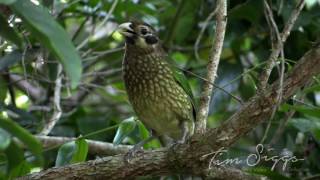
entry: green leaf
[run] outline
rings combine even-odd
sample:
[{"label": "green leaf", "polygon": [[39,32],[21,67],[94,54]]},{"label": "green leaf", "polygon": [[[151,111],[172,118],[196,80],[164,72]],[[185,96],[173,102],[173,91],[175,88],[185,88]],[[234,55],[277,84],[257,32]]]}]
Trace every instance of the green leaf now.
[{"label": "green leaf", "polygon": [[88,153],[88,145],[85,139],[84,138],[80,138],[80,139],[66,143],[59,148],[58,154],[56,160],[55,166],[57,166],[57,167],[65,165],[74,163],[81,162],[85,161]]},{"label": "green leaf", "polygon": [[136,124],[136,120],[135,122],[134,117],[130,117],[130,118],[123,120],[120,124],[115,136],[113,140],[113,143],[116,145],[120,144],[124,138],[128,136],[135,128]]},{"label": "green leaf", "polygon": [[320,108],[316,107],[315,108],[311,108],[303,106],[295,105],[294,105],[285,104],[281,106],[281,109],[282,111],[295,110],[306,115],[313,116],[319,118],[320,118]]},{"label": "green leaf", "polygon": [[[137,123],[139,131],[140,138],[143,140],[148,138],[150,135],[150,134],[148,130],[141,121],[137,121]],[[156,140],[152,140],[152,141],[145,144],[143,145],[144,149],[148,149],[157,148],[161,147],[161,144]]]},{"label": "green leaf", "polygon": [[66,143],[60,147],[58,152],[55,164],[56,168],[57,167],[69,164],[72,158],[74,153],[76,150],[76,145],[75,141],[71,141],[71,142]]},{"label": "green leaf", "polygon": [[28,147],[31,152],[35,155],[39,163],[42,163],[42,154],[41,156],[42,150],[42,146],[40,142],[31,134],[26,130],[13,121],[6,119],[0,118],[0,127],[4,129],[12,135],[18,138],[20,141],[24,143],[26,147]]},{"label": "green leaf", "polygon": [[23,46],[23,42],[22,39],[19,34],[15,31],[15,29],[9,26],[7,19],[0,14],[0,24],[1,28],[0,29],[0,36],[1,36],[15,44],[20,48],[24,47]]},{"label": "green leaf", "polygon": [[8,165],[7,167],[9,171],[17,166],[24,160],[24,153],[22,149],[13,141],[12,141],[9,146],[5,151],[5,152],[7,159]]},{"label": "green leaf", "polygon": [[86,159],[88,152],[88,144],[84,138],[79,138],[81,139],[76,140],[76,150],[71,160],[71,163],[84,162]]},{"label": "green leaf", "polygon": [[35,37],[38,37],[38,40],[51,50],[54,55],[60,60],[63,65],[64,69],[71,80],[71,84],[72,88],[76,87],[80,81],[82,69],[80,57],[71,41],[69,36],[66,32],[54,19],[46,8],[40,5],[36,5],[29,1],[18,1],[10,5],[10,6],[20,18],[22,18],[23,22],[28,29],[32,32]]},{"label": "green leaf", "polygon": [[149,131],[148,130],[141,121],[137,121],[137,123],[139,131],[139,135],[141,139],[147,139],[150,135]]},{"label": "green leaf", "polygon": [[10,178],[20,177],[21,176],[25,175],[29,173],[31,169],[31,165],[26,161],[25,160],[21,162],[15,167],[15,168],[11,170],[10,174]]},{"label": "green leaf", "polygon": [[4,150],[9,146],[11,141],[11,137],[9,133],[3,129],[1,127],[0,130],[0,151]]},{"label": "green leaf", "polygon": [[9,5],[15,2],[17,0],[0,0],[0,4],[4,4]]},{"label": "green leaf", "polygon": [[17,50],[12,52],[11,53],[4,56],[0,58],[0,71],[4,70],[4,69],[9,67],[13,65],[22,60],[22,53]]},{"label": "green leaf", "polygon": [[24,175],[28,173],[29,173],[30,167],[30,166],[25,160],[24,155],[24,151],[16,144],[12,141],[9,146],[5,151],[5,152],[7,159],[8,164],[7,168],[8,174],[9,179],[12,179],[16,177]]}]

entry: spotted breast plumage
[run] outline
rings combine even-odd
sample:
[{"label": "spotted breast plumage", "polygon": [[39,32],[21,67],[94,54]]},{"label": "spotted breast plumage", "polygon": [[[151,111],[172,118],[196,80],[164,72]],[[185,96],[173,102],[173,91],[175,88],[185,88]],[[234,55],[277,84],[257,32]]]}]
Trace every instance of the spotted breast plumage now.
[{"label": "spotted breast plumage", "polygon": [[178,80],[177,75],[172,66],[168,61],[167,53],[162,48],[161,43],[154,30],[151,26],[145,23],[137,22],[129,22],[119,25],[119,32],[125,36],[126,41],[125,50],[125,54],[123,62],[123,77],[129,100],[138,118],[144,123],[146,127],[154,131],[159,136],[165,135],[177,141],[185,141],[186,138],[193,134],[195,113],[192,97],[185,88]]}]

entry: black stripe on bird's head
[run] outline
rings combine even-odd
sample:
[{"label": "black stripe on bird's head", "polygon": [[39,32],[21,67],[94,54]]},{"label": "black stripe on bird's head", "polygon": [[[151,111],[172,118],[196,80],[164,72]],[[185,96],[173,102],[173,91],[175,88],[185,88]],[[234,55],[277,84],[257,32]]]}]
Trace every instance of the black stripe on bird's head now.
[{"label": "black stripe on bird's head", "polygon": [[124,36],[126,40],[126,44],[127,43],[131,45],[137,46],[141,48],[148,48],[155,45],[159,43],[159,38],[157,37],[156,32],[150,25],[142,22],[136,21],[130,21],[132,22],[127,22],[119,25],[118,30],[118,32]]}]

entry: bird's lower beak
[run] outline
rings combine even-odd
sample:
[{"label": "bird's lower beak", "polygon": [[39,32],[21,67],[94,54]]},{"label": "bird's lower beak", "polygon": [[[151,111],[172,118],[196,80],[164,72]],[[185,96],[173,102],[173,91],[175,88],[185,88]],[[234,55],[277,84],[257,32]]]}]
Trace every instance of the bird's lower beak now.
[{"label": "bird's lower beak", "polygon": [[130,37],[134,35],[135,33],[133,29],[132,28],[132,23],[130,22],[125,22],[127,23],[120,24],[118,27],[117,31],[124,36]]}]

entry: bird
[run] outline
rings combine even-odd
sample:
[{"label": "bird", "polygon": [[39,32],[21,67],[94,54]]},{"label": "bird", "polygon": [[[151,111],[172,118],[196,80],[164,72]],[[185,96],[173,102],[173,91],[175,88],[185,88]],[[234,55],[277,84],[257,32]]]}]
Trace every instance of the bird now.
[{"label": "bird", "polygon": [[131,21],[123,23],[118,26],[118,32],[125,38],[125,50],[122,65],[123,78],[129,101],[137,117],[147,128],[151,130],[152,134],[151,138],[137,144],[135,147],[139,148],[155,137],[159,137],[164,136],[169,138],[178,143],[184,143],[194,132],[194,124],[196,117],[196,110],[191,89],[187,82],[183,72],[178,70],[164,49],[162,43],[153,27],[148,24],[141,21]]}]

